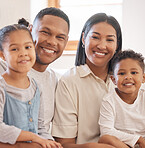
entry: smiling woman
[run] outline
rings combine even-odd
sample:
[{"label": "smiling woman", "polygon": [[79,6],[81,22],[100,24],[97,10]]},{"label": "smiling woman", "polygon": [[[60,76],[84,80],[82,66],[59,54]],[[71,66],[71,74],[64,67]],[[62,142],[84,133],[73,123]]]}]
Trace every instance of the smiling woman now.
[{"label": "smiling woman", "polygon": [[98,122],[100,105],[103,97],[106,94],[114,87],[109,77],[108,73],[110,69],[110,61],[114,55],[120,51],[122,46],[122,35],[120,26],[117,20],[113,16],[108,16],[104,13],[97,13],[90,17],[85,24],[82,30],[81,36],[78,47],[77,51],[76,62],[76,67],[71,69],[60,78],[56,91],[56,105],[52,129],[52,133],[56,140],[63,144],[63,148],[72,148],[80,146],[88,148],[95,148],[99,147],[112,148],[108,145],[101,145],[97,143],[100,133]]}]

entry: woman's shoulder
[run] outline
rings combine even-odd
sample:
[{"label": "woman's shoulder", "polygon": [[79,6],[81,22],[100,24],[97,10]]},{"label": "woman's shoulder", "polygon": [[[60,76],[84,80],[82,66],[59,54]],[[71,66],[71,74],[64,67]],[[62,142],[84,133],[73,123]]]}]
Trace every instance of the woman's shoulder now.
[{"label": "woman's shoulder", "polygon": [[73,67],[69,69],[61,76],[60,81],[68,81],[72,82],[72,81],[80,79],[80,66],[77,66]]}]

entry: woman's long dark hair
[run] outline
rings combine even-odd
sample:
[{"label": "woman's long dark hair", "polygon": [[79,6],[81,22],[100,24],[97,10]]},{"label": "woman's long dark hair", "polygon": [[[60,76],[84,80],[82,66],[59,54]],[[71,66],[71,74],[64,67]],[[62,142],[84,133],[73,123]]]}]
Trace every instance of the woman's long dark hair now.
[{"label": "woman's long dark hair", "polygon": [[[76,56],[75,65],[78,66],[86,64],[86,57],[85,48],[83,47],[82,38],[83,32],[84,34],[84,38],[85,38],[92,27],[94,25],[101,22],[105,22],[109,24],[116,30],[117,38],[117,48],[115,54],[116,55],[120,50],[121,52],[122,46],[122,34],[120,26],[118,22],[113,16],[109,16],[104,13],[99,13],[95,14],[88,19],[83,28],[80,39],[78,45],[77,52]],[[109,66],[109,70],[108,68],[109,72],[111,70],[110,68],[110,64],[111,60],[110,59]]]}]

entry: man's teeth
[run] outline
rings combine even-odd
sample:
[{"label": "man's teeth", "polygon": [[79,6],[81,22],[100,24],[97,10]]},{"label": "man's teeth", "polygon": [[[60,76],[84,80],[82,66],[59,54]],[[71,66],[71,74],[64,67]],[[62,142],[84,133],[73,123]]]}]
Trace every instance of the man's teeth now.
[{"label": "man's teeth", "polygon": [[95,52],[95,54],[102,55],[102,56],[106,54],[105,53],[101,53]]},{"label": "man's teeth", "polygon": [[54,51],[52,50],[50,50],[43,48],[45,52],[50,53],[54,53]]}]

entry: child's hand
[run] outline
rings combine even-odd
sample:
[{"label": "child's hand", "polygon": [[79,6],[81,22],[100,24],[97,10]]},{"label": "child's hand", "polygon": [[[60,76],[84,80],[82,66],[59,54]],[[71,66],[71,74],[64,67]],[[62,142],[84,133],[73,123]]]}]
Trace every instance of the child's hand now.
[{"label": "child's hand", "polygon": [[44,148],[63,148],[60,143],[59,143],[55,141],[45,139],[38,137],[32,140],[32,142],[34,142],[38,143]]},{"label": "child's hand", "polygon": [[140,148],[145,148],[145,139],[142,137],[140,137],[137,143],[138,143]]}]

